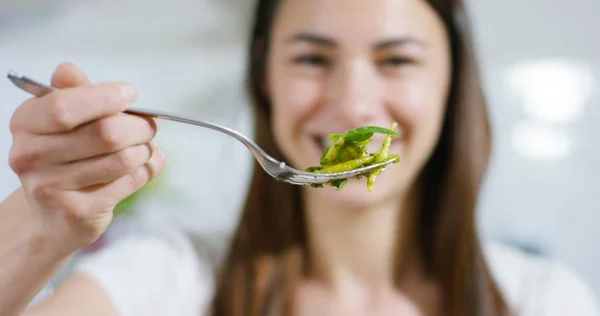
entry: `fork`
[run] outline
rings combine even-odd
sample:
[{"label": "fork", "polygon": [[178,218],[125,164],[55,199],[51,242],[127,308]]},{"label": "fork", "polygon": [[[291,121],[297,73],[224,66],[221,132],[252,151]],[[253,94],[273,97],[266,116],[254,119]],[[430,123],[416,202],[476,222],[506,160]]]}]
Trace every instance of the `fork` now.
[{"label": "fork", "polygon": [[[377,168],[385,169],[388,164],[395,162],[394,159],[349,171],[334,173],[315,173],[302,171],[288,166],[285,162],[279,161],[268,154],[253,141],[246,136],[230,128],[213,123],[205,121],[194,120],[162,112],[156,111],[130,108],[123,113],[141,116],[151,117],[183,123],[208,128],[228,135],[238,140],[248,148],[253,156],[266,173],[277,180],[294,185],[313,185],[323,184],[331,181],[347,179],[366,174]],[[41,97],[56,90],[56,88],[42,84],[27,77],[14,72],[9,72],[8,77],[16,86],[28,93],[37,97]]]}]

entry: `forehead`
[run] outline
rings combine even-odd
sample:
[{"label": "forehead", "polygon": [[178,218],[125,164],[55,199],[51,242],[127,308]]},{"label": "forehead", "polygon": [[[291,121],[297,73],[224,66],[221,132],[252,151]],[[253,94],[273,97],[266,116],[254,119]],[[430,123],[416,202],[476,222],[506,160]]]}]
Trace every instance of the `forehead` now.
[{"label": "forehead", "polygon": [[371,40],[393,36],[408,35],[423,37],[434,35],[442,25],[435,12],[425,0],[282,0],[275,20],[273,34],[277,38],[286,37],[293,33],[309,31],[334,37],[341,41]]}]

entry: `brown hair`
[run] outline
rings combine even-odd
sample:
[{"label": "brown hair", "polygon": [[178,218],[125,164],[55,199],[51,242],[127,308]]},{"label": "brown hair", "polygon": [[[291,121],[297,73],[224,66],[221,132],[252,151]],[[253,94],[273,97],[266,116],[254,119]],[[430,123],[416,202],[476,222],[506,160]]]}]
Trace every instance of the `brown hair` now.
[{"label": "brown hair", "polygon": [[[486,265],[476,228],[475,211],[480,186],[487,166],[491,145],[491,138],[485,100],[477,70],[467,17],[461,0],[428,0],[443,21],[450,40],[452,59],[452,80],[442,132],[438,143],[420,176],[419,181],[423,194],[416,213],[407,215],[411,222],[402,231],[410,242],[409,250],[418,255],[426,273],[441,285],[446,313],[453,316],[474,315],[508,315],[508,309]],[[241,219],[228,253],[217,277],[217,286],[211,310],[213,316],[243,316],[292,315],[294,291],[298,282],[305,275],[308,250],[301,192],[299,187],[277,182],[255,164],[253,177]],[[257,143],[276,158],[285,160],[275,143],[271,129],[270,102],[263,88],[271,27],[277,10],[278,0],[259,0],[256,10],[249,57],[248,82],[255,117],[255,136]],[[400,279],[405,268],[404,255],[397,255],[396,278]]]}]

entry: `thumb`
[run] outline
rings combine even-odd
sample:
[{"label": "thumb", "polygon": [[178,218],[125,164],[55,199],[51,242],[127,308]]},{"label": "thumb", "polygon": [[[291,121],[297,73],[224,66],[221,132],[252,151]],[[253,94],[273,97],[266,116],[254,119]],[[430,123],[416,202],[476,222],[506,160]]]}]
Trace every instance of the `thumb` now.
[{"label": "thumb", "polygon": [[63,88],[69,88],[78,86],[91,84],[86,74],[81,70],[73,63],[64,63],[59,65],[52,76],[51,85],[56,88],[62,89]]}]

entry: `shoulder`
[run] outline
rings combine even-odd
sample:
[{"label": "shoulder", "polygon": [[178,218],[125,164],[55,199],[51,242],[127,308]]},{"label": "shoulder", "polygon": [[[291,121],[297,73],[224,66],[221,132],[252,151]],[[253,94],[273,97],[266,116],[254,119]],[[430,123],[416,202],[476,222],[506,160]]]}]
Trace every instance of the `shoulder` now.
[{"label": "shoulder", "polygon": [[593,316],[600,315],[596,301],[590,289],[581,277],[564,264],[558,261],[526,253],[514,248],[493,242],[484,243],[484,252],[492,274],[510,306],[521,316],[538,315],[558,316],[567,315]]},{"label": "shoulder", "polygon": [[142,315],[155,316],[167,315],[196,316],[206,309],[212,296],[214,284],[214,263],[208,253],[198,251],[198,245],[206,245],[213,243],[212,239],[201,237],[194,238],[178,225],[166,223],[149,227],[145,227],[142,231],[122,237],[94,253],[82,255],[76,266],[75,272],[85,274],[97,281],[110,298],[120,315]]}]

